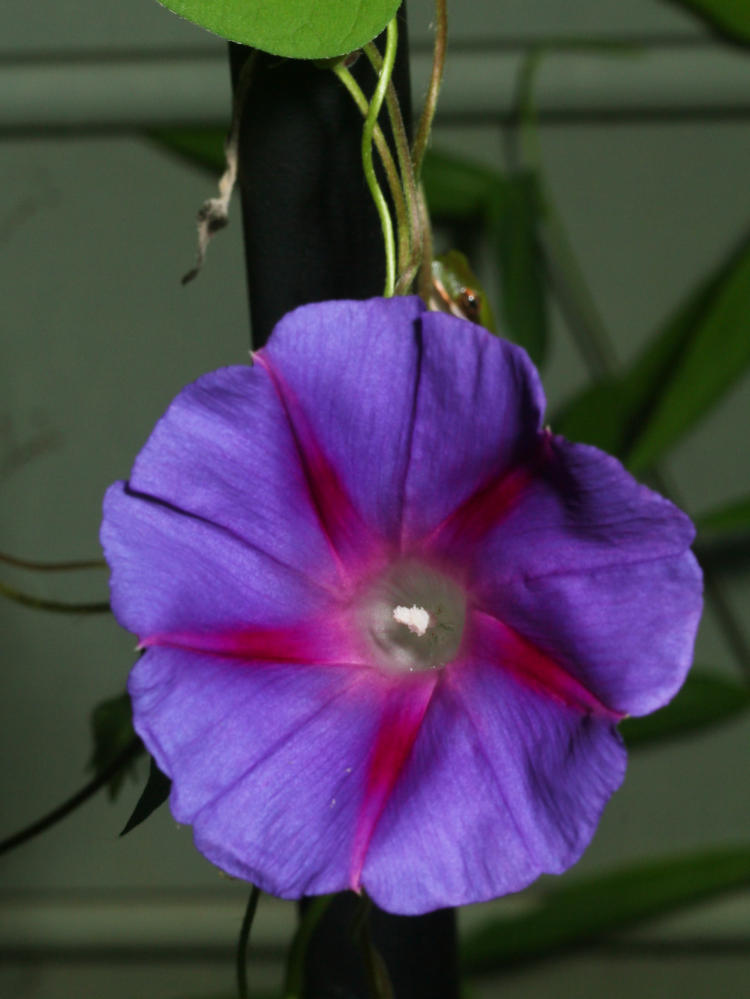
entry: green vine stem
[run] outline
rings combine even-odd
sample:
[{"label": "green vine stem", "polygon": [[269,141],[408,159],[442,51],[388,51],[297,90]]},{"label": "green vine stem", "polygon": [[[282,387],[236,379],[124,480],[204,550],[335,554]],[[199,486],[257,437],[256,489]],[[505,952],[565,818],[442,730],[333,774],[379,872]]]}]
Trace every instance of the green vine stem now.
[{"label": "green vine stem", "polygon": [[77,792],[60,805],[28,826],[0,842],[0,855],[10,851],[44,832],[66,817],[101,789],[109,783],[112,778],[143,752],[143,745],[139,737],[134,737],[112,761],[109,765],[101,770]]},{"label": "green vine stem", "polygon": [[364,174],[380,217],[385,247],[386,267],[385,297],[393,297],[395,284],[395,250],[393,225],[388,204],[378,183],[374,168],[372,154],[373,136],[379,113],[382,107],[394,67],[398,40],[398,30],[396,16],[388,24],[386,35],[386,44],[382,67],[363,128],[361,148]]},{"label": "green vine stem", "polygon": [[[380,126],[376,124],[372,135],[386,175],[397,221],[399,272],[406,267],[410,254],[409,236],[406,204],[398,171],[384,135]],[[365,119],[368,113],[368,103],[366,97],[351,73],[341,62],[331,68],[350,94]]]},{"label": "green vine stem", "polygon": [[260,896],[260,889],[253,884],[248,900],[241,926],[236,955],[236,966],[238,993],[239,999],[249,999],[247,975],[247,952],[250,934]]},{"label": "green vine stem", "polygon": [[0,551],[0,561],[13,567],[32,571],[52,572],[63,571],[79,571],[106,568],[106,562],[102,559],[80,560],[53,562],[44,562],[19,558]]},{"label": "green vine stem", "polygon": [[[386,93],[386,103],[398,159],[401,184],[408,212],[407,218],[409,251],[408,258],[399,260],[399,278],[396,289],[396,294],[407,294],[422,260],[424,243],[422,219],[419,207],[419,197],[408,138],[398,97],[393,82],[389,81]],[[383,58],[375,45],[371,42],[364,47],[364,52],[377,74],[382,71]]]},{"label": "green vine stem", "polygon": [[412,158],[416,180],[419,181],[424,157],[429,139],[443,76],[447,45],[447,0],[436,0],[436,27],[433,62],[430,82],[412,151]]},{"label": "green vine stem", "polygon": [[36,609],[61,613],[86,614],[107,613],[111,610],[109,602],[70,603],[40,598],[13,588],[4,583],[0,582],[0,595],[20,604]]}]

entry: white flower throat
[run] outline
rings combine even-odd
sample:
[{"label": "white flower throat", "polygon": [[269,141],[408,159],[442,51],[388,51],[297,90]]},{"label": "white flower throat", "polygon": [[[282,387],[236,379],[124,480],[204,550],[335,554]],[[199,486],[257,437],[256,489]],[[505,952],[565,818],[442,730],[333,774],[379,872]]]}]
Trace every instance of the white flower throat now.
[{"label": "white flower throat", "polygon": [[360,620],[377,663],[384,669],[399,671],[413,671],[441,668],[453,660],[458,652],[463,634],[466,612],[466,599],[461,589],[454,581],[431,567],[408,559],[391,567],[365,591],[360,607]]}]

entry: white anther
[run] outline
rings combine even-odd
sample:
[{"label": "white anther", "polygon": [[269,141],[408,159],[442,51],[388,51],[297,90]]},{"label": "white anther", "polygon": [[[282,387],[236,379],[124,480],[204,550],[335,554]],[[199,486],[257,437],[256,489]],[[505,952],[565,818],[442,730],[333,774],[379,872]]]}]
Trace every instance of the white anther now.
[{"label": "white anther", "polygon": [[411,607],[402,606],[398,606],[393,609],[393,616],[396,622],[404,625],[414,634],[420,637],[425,635],[430,624],[430,616],[427,610],[422,607],[413,604]]}]

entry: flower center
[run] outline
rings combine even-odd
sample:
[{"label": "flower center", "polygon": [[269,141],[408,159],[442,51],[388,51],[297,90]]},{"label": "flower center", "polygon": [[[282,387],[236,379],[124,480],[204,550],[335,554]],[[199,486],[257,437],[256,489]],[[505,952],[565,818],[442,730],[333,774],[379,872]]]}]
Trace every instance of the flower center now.
[{"label": "flower center", "polygon": [[466,614],[465,595],[456,583],[435,569],[413,561],[404,561],[390,568],[365,591],[360,607],[360,619],[369,645],[378,665],[386,669],[401,671],[417,671],[444,667],[456,656],[462,639]]}]

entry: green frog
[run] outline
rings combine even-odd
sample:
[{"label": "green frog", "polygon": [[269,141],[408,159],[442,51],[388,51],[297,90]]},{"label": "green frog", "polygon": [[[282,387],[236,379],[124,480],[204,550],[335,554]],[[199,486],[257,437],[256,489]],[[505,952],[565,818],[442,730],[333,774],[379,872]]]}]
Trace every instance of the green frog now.
[{"label": "green frog", "polygon": [[493,313],[487,297],[464,254],[456,250],[451,250],[432,260],[432,275],[431,292],[428,303],[429,308],[435,311],[443,311],[483,326],[493,333],[497,332]]}]

